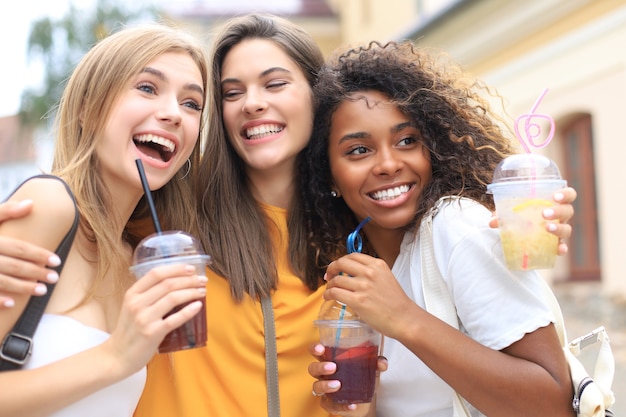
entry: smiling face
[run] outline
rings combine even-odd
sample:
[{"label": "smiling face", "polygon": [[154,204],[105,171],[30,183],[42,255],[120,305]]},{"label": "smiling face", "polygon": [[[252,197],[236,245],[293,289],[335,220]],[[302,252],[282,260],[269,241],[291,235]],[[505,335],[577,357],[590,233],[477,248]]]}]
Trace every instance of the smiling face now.
[{"label": "smiling face", "polygon": [[158,189],[167,183],[183,165],[189,157],[198,139],[202,107],[204,103],[203,81],[199,68],[187,53],[170,52],[161,55],[152,61],[135,77],[130,80],[127,87],[117,98],[105,125],[104,136],[96,147],[101,173],[105,180],[111,183],[140,185],[135,159],[141,158],[152,190]]},{"label": "smiling face", "polygon": [[247,166],[249,176],[264,175],[270,170],[284,176],[291,177],[295,168],[296,157],[309,141],[312,129],[313,113],[311,89],[300,67],[273,41],[253,38],[241,41],[230,50],[223,61],[221,82],[223,102],[223,119],[231,144]]},{"label": "smiling face", "polygon": [[355,92],[350,96],[357,99],[345,101],[339,105],[332,117],[328,149],[330,166],[335,188],[360,221],[369,215],[373,218],[367,228],[401,229],[413,219],[422,191],[431,179],[432,171],[428,150],[424,147],[419,130],[411,125],[411,121],[396,106],[391,104],[385,95],[376,91]]}]

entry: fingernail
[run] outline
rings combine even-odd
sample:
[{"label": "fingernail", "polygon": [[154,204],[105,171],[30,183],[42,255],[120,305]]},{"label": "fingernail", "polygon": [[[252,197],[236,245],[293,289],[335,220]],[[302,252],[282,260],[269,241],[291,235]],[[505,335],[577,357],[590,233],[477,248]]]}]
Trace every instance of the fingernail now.
[{"label": "fingernail", "polygon": [[325,273],[323,277],[323,280],[325,281],[329,280],[327,278],[327,274]]},{"label": "fingernail", "polygon": [[58,273],[56,271],[52,271],[48,273],[46,277],[48,282],[51,283],[55,283],[58,281],[59,277]]},{"label": "fingernail", "polygon": [[328,382],[328,387],[333,389],[341,387],[340,386],[340,382],[335,380]]},{"label": "fingernail", "polygon": [[199,275],[198,277],[198,281],[201,283],[206,283],[208,282],[208,278],[205,276]]},{"label": "fingernail", "polygon": [[557,225],[553,223],[549,223],[547,227],[550,232],[555,232],[557,229]]},{"label": "fingernail", "polygon": [[47,293],[47,288],[46,286],[42,284],[37,284],[34,291],[36,295],[43,295]]},{"label": "fingernail", "polygon": [[564,198],[564,194],[559,192],[558,192],[554,194],[554,200],[558,202],[563,200]]},{"label": "fingernail", "polygon": [[7,308],[10,308],[15,306],[15,303],[13,299],[8,299],[4,301],[3,306]]},{"label": "fingernail", "polygon": [[328,362],[323,365],[323,369],[326,371],[336,371],[336,364],[333,362]]},{"label": "fingernail", "polygon": [[27,200],[23,200],[18,203],[18,206],[21,207],[27,206],[32,204],[33,202],[33,200],[29,199],[25,199]]},{"label": "fingernail", "polygon": [[206,287],[200,287],[199,289],[198,287],[198,292],[199,292],[204,295],[205,293],[206,295]]},{"label": "fingernail", "polygon": [[50,266],[55,267],[60,265],[61,263],[61,259],[56,255],[54,254],[48,258],[48,266]]},{"label": "fingernail", "polygon": [[314,347],[314,351],[315,353],[320,355],[323,354],[324,350],[325,350],[323,346],[319,344],[316,344]]},{"label": "fingernail", "polygon": [[346,407],[350,410],[356,410],[357,406],[356,404],[350,404]]},{"label": "fingernail", "polygon": [[192,265],[186,265],[185,267],[185,271],[188,273],[196,272],[196,267]]},{"label": "fingernail", "polygon": [[549,208],[543,211],[543,216],[547,218],[551,218],[553,217],[555,213],[553,209]]}]

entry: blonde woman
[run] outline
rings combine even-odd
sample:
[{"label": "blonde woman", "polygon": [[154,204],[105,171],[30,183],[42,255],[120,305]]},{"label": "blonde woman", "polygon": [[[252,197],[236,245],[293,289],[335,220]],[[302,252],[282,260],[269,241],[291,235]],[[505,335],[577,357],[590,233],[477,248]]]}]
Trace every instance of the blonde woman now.
[{"label": "blonde woman", "polygon": [[[49,250],[55,249],[74,219],[73,193],[80,215],[80,225],[72,247],[35,335],[32,354],[22,369],[0,373],[0,416],[53,416],[58,417],[131,416],[145,383],[145,366],[166,334],[199,312],[202,304],[196,300],[204,295],[206,278],[196,276],[193,266],[175,265],[155,269],[140,280],[135,280],[128,271],[134,246],[141,237],[128,230],[127,223],[132,216],[145,214],[146,206],[135,160],[142,159],[164,229],[195,230],[195,215],[178,215],[193,204],[188,177],[184,177],[190,163],[197,166],[199,155],[199,138],[206,88],[206,60],[201,48],[189,35],[164,26],[151,25],[125,29],[101,41],[86,54],[74,71],[63,94],[58,111],[54,161],[51,173],[69,185],[70,194],[62,182],[48,176],[30,178],[9,197],[13,202],[32,201],[32,210],[23,217],[5,220],[0,226],[0,237],[16,237]],[[0,310],[0,334],[3,338],[10,330],[27,303],[29,295],[13,295],[14,307]],[[192,302],[178,312],[162,319],[174,306]]]}]

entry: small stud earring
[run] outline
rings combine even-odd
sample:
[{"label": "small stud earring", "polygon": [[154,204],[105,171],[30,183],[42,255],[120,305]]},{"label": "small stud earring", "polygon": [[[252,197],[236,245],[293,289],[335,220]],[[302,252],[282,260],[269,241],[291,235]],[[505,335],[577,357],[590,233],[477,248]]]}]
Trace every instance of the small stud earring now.
[{"label": "small stud earring", "polygon": [[338,196],[338,193],[334,190],[331,190],[330,195],[335,198],[339,197]]}]

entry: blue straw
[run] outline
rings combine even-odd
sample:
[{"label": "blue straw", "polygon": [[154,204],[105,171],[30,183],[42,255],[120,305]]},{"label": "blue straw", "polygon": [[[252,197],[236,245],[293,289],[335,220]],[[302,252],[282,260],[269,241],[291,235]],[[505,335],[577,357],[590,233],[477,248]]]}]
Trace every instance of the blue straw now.
[{"label": "blue straw", "polygon": [[[371,217],[367,217],[359,224],[353,232],[349,234],[346,241],[348,254],[355,252],[361,253],[362,249],[362,239],[359,232],[364,225],[371,220]],[[339,319],[340,323],[344,318],[346,308],[345,304],[341,303],[342,305],[340,312]],[[339,325],[338,330],[336,336],[336,342],[335,346],[338,346],[341,333],[341,325]]]}]

